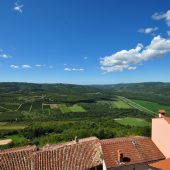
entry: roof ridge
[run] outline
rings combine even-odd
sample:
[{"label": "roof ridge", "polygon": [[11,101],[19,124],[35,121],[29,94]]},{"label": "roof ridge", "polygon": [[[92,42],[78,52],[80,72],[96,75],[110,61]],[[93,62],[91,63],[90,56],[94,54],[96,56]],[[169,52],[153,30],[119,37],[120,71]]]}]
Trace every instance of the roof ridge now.
[{"label": "roof ridge", "polygon": [[133,137],[128,137],[116,138],[108,139],[100,140],[101,144],[105,144],[116,143],[120,143],[128,141],[137,140],[142,140],[151,139],[149,137],[139,136],[131,136]]},{"label": "roof ridge", "polygon": [[33,149],[33,150],[37,149],[37,146],[35,145],[29,145],[27,146],[19,147],[6,149],[2,150],[0,150],[0,154],[3,153],[8,153],[17,152],[29,150]]},{"label": "roof ridge", "polygon": [[80,144],[78,145],[85,144],[91,142],[100,142],[100,140],[96,137],[90,137],[88,138],[83,138],[78,140],[80,141],[76,143],[74,140],[72,141],[67,142],[58,144],[53,144],[46,146],[48,145],[46,145],[39,149],[41,150],[54,149],[63,148],[64,147],[77,145]]}]

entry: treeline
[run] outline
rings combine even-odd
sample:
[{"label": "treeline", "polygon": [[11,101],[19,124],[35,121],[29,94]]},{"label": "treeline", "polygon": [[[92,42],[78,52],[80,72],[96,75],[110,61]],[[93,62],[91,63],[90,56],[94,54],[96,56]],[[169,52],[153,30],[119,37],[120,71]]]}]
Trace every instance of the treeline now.
[{"label": "treeline", "polygon": [[38,122],[34,122],[26,128],[24,130],[7,132],[1,133],[1,137],[8,135],[17,134],[19,133],[21,135],[26,139],[24,142],[22,141],[19,143],[11,145],[12,147],[15,146],[22,146],[28,144],[35,144],[41,146],[48,144],[59,143],[72,140],[77,136],[80,138],[90,137],[91,136],[95,136],[101,139],[118,137],[129,136],[139,135],[146,136],[150,136],[150,127],[141,127],[125,126],[117,123],[117,122],[110,118],[103,118],[99,119],[90,119],[74,121],[54,121]]},{"label": "treeline", "polygon": [[[145,119],[149,121],[150,121],[152,117],[151,115],[140,111],[136,109],[111,109],[108,107],[104,105],[93,107],[93,105],[89,105],[89,107],[87,111],[85,112],[73,113],[75,112],[65,113],[61,113],[60,110],[48,110],[40,112],[22,112],[22,117],[18,117],[20,118],[16,120],[19,121],[35,121],[42,120],[40,121],[51,120],[83,120],[89,118],[99,118],[106,117],[114,119],[114,118],[133,117]],[[9,119],[11,118],[9,117],[8,117]],[[86,107],[85,109],[87,109]]]}]

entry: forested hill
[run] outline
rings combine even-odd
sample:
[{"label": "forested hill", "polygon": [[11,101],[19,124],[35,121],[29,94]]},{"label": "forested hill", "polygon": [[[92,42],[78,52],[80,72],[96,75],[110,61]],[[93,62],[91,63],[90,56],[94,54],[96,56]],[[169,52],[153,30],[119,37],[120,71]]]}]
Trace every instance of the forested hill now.
[{"label": "forested hill", "polygon": [[149,101],[154,101],[163,104],[169,105],[170,103],[170,83],[153,82],[150,82],[146,83],[137,83],[125,84],[103,85],[84,85],[62,84],[44,84],[22,83],[0,83],[0,93],[21,93],[25,94],[30,93],[41,93],[39,94],[48,93],[56,93],[66,95],[86,95],[87,99],[88,94],[98,94],[95,96],[101,96],[105,97],[117,95],[123,96],[128,98],[148,100]]},{"label": "forested hill", "polygon": [[107,85],[97,86],[95,87],[99,87],[107,89],[112,89],[118,91],[122,91],[126,92],[124,91],[133,92],[140,92],[138,93],[145,92],[143,93],[148,92],[152,94],[159,94],[170,95],[170,83],[154,82],[148,82],[144,83],[135,83],[123,84]]},{"label": "forested hill", "polygon": [[89,86],[83,85],[64,84],[59,83],[57,84],[40,84],[28,83],[24,83],[11,82],[7,83],[0,83],[0,92],[4,93],[21,92],[47,92],[64,93],[88,93],[96,92],[96,87]]},{"label": "forested hill", "polygon": [[94,86],[106,91],[109,92],[109,91],[117,95],[123,96],[132,99],[141,99],[150,101],[154,101],[163,104],[170,105],[170,83],[154,82],[148,82],[144,83],[139,83],[121,84],[110,85],[98,86]]}]

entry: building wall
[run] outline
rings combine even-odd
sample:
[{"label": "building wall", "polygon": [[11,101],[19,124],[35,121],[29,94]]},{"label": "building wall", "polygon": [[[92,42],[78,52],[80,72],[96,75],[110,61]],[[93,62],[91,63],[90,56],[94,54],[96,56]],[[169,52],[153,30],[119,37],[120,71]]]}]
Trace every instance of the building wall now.
[{"label": "building wall", "polygon": [[152,119],[152,140],[156,145],[159,149],[164,155],[166,158],[170,158],[170,124],[163,118],[156,118]]}]

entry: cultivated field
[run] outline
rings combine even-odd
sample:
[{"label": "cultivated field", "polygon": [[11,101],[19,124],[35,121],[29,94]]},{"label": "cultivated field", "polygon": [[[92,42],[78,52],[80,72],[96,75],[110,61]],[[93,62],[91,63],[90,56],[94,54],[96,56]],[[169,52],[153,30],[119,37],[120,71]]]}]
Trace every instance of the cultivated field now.
[{"label": "cultivated field", "polygon": [[4,122],[0,122],[0,130],[19,130],[23,129],[27,126],[26,123],[21,123],[23,124],[19,123],[12,123]]},{"label": "cultivated field", "polygon": [[143,119],[135,118],[126,117],[128,118],[122,118],[114,119],[115,121],[123,125],[135,126],[140,127],[148,126],[151,124]]},{"label": "cultivated field", "polygon": [[130,105],[123,101],[118,99],[117,101],[113,101],[112,104],[113,109],[114,108],[123,109],[128,109],[132,108]]},{"label": "cultivated field", "polygon": [[86,111],[83,107],[76,104],[71,106],[67,106],[66,104],[59,104],[58,106],[61,112],[63,113],[76,112],[86,112]]},{"label": "cultivated field", "polygon": [[130,109],[134,108],[122,100],[118,98],[114,99],[116,100],[110,101],[98,101],[99,105],[101,102],[101,104],[105,104],[110,105],[111,108],[116,109]]},{"label": "cultivated field", "polygon": [[59,113],[79,113],[86,112],[86,109],[81,106],[78,104],[66,104],[64,103],[60,104],[52,102],[51,104],[48,100],[48,103],[44,103],[43,101],[36,101],[36,99],[33,100],[33,102],[13,103],[0,103],[0,122],[9,121],[20,121],[26,118],[30,117],[35,118],[38,113],[39,117],[41,117],[41,115],[40,115],[42,112],[42,118],[44,114],[47,117],[49,114],[54,113],[52,114]]},{"label": "cultivated field", "polygon": [[134,93],[134,87],[132,92],[127,92],[125,88],[120,85],[118,88],[113,86],[106,86],[104,87],[68,85],[59,84],[55,85],[39,84],[16,84],[18,83],[0,85],[0,139],[12,139],[13,143],[5,147],[14,147],[32,144],[42,146],[48,143],[59,143],[72,140],[76,135],[80,138],[91,136],[96,136],[100,139],[134,135],[150,136],[149,131],[151,119],[156,116],[159,109],[164,109],[170,112],[170,107],[168,104],[167,96],[165,98],[157,94],[156,97],[154,91],[152,96],[147,94],[153,89],[151,87],[146,93],[143,89],[139,95],[141,87],[136,89],[136,93]]},{"label": "cultivated field", "polygon": [[134,102],[152,111],[157,113],[159,111],[157,110],[163,109],[167,111],[168,115],[170,115],[170,106],[167,106],[163,105],[153,102],[146,101],[142,100],[131,100]]},{"label": "cultivated field", "polygon": [[146,108],[144,104],[143,106],[139,104],[136,102],[134,102],[134,101],[121,96],[117,96],[118,98],[126,103],[132,107],[146,113],[153,115],[157,115],[157,112],[152,111],[152,110],[147,108],[147,106]]}]

